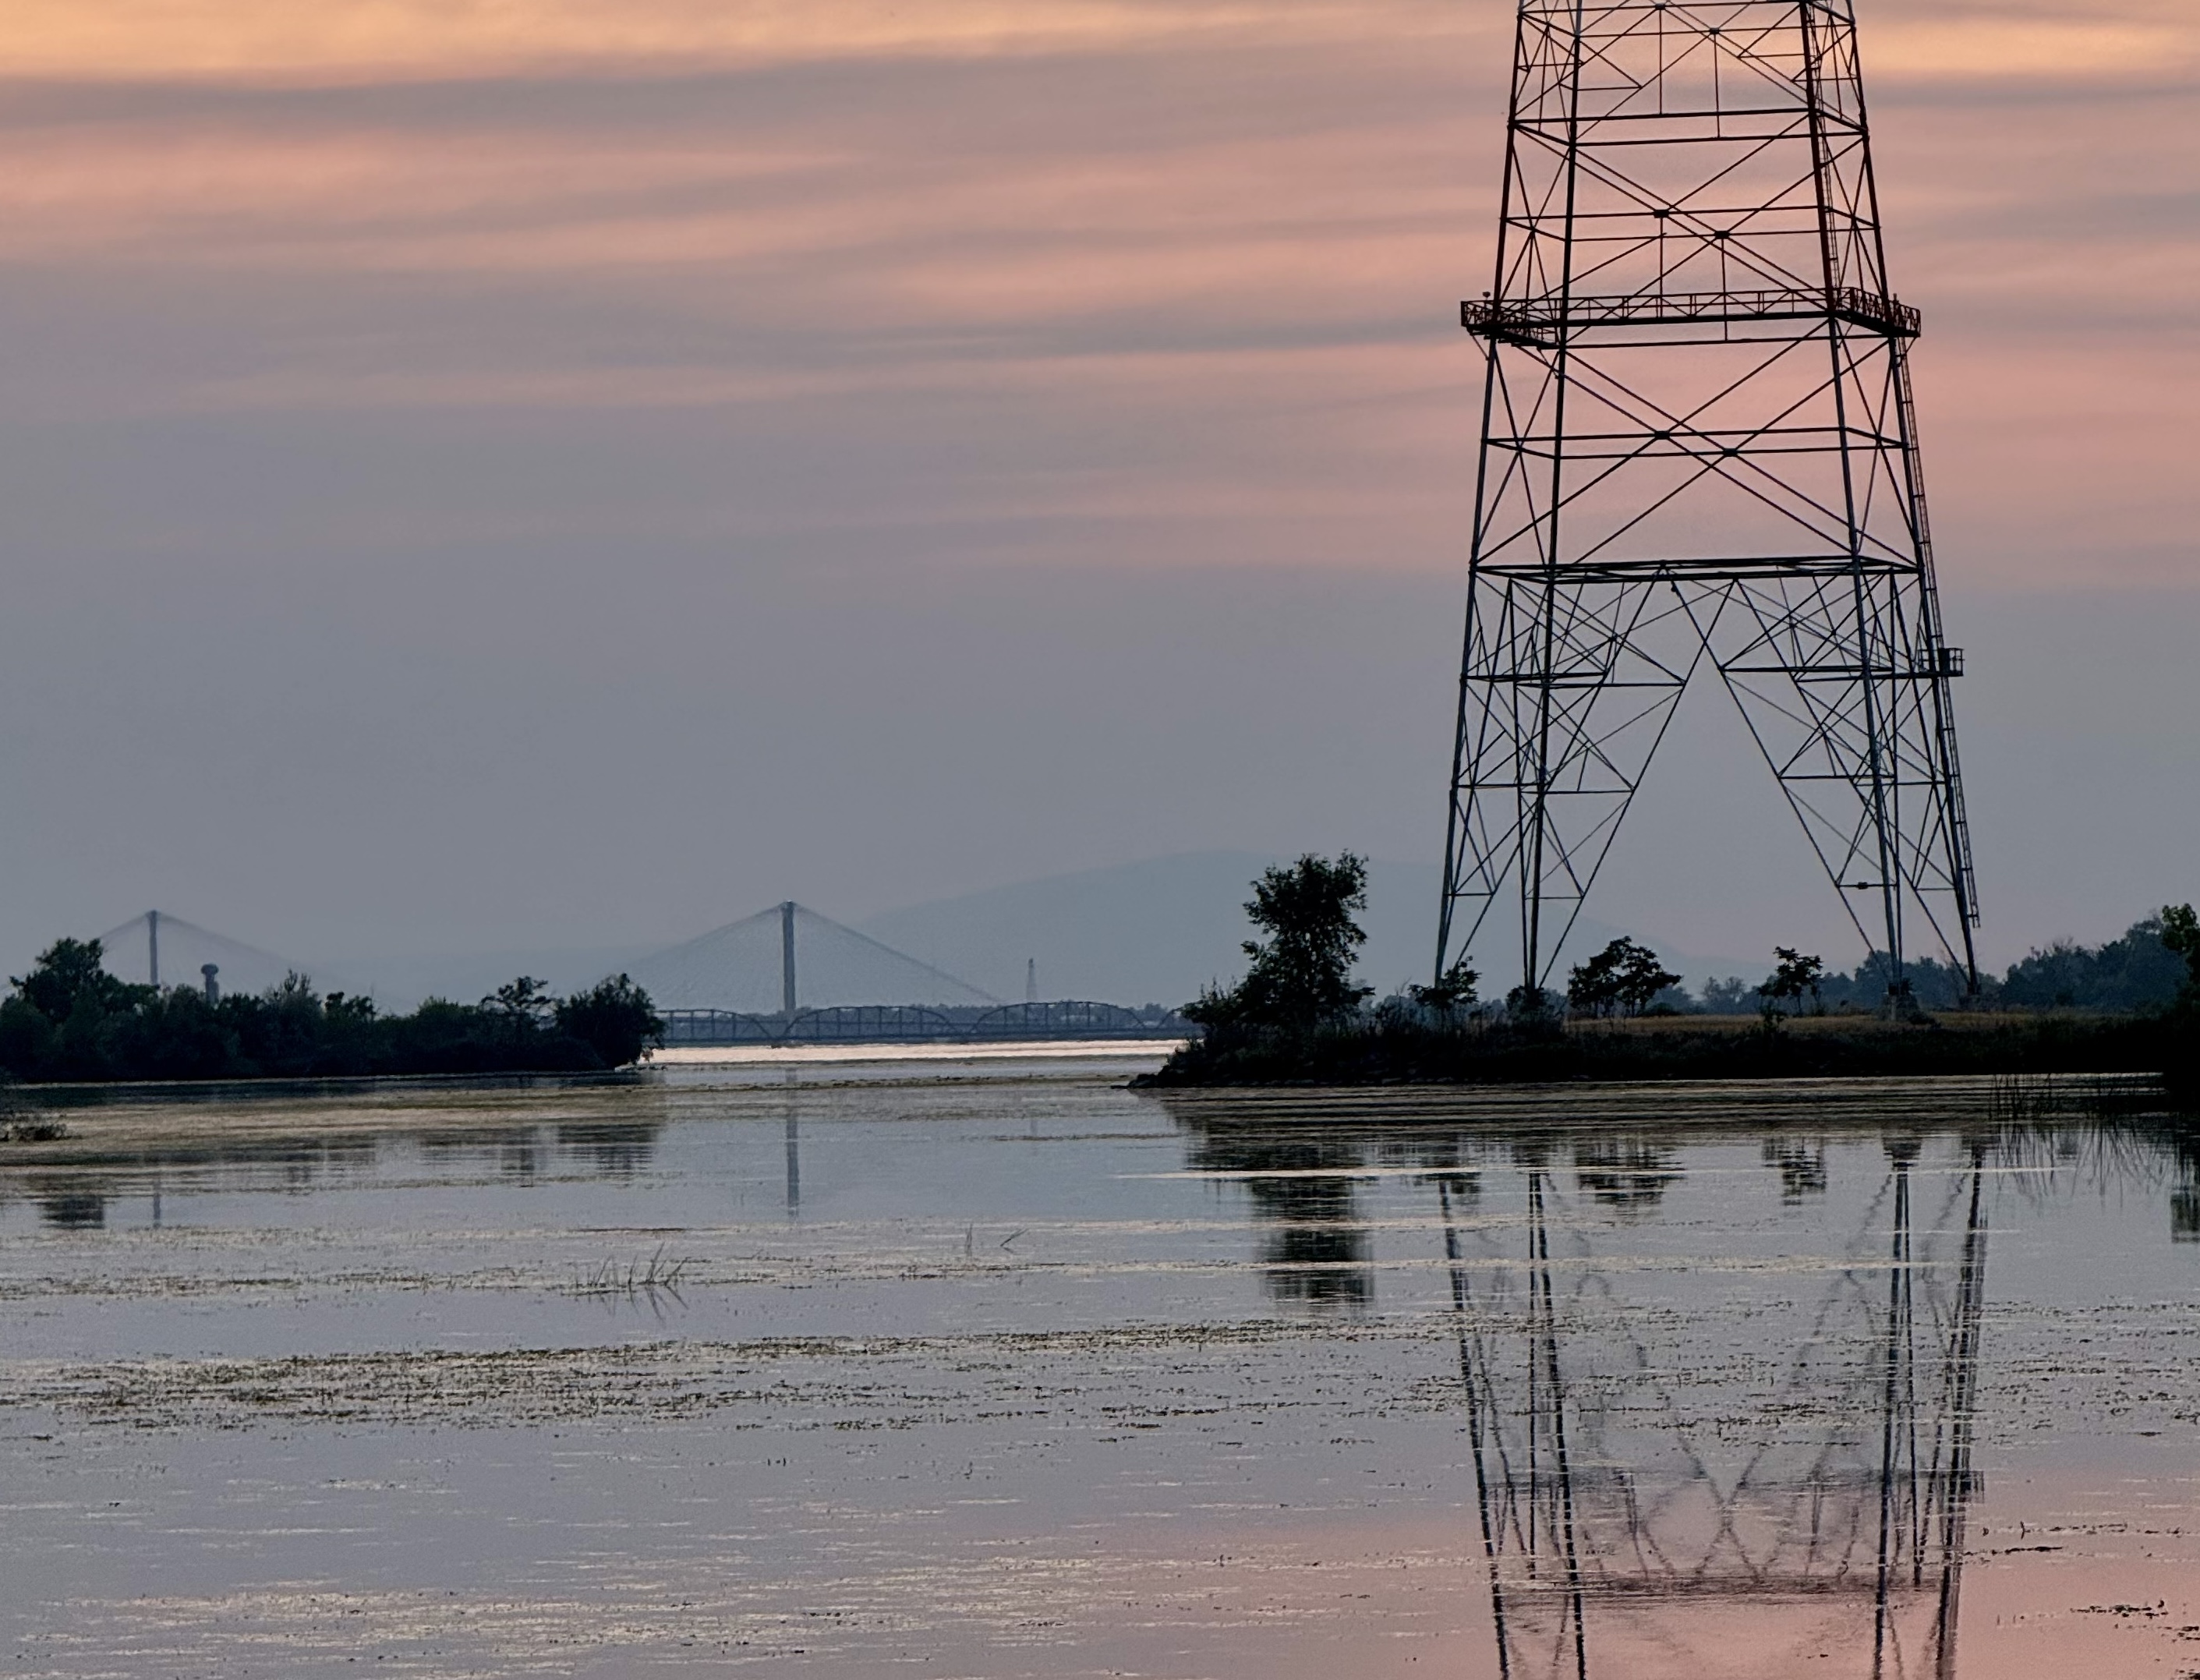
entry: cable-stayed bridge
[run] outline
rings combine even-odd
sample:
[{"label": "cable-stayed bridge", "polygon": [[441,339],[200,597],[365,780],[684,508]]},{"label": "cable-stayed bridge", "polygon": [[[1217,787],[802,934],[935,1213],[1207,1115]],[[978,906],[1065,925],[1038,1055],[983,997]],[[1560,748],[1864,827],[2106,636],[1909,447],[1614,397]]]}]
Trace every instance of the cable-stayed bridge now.
[{"label": "cable-stayed bridge", "polygon": [[255,993],[281,985],[290,973],[302,971],[301,964],[155,909],[145,911],[100,935],[105,969],[126,982],[168,987],[184,986]]},{"label": "cable-stayed bridge", "polygon": [[993,1006],[1003,1000],[790,899],[643,958],[630,971],[662,1009],[794,1014],[799,1008],[869,1004]]},{"label": "cable-stayed bridge", "polygon": [[1194,1030],[1174,1011],[1136,1010],[1088,999],[1009,1003],[790,899],[643,959],[630,970],[665,1016],[667,1045],[980,1041],[1181,1037]]}]

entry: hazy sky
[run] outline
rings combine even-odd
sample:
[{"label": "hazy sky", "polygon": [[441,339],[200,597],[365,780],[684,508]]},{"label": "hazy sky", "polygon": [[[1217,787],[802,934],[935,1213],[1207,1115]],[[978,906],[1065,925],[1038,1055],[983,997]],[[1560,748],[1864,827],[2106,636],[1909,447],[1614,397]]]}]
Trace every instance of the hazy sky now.
[{"label": "hazy sky", "polygon": [[[1505,0],[748,3],[730,0],[14,0],[0,51],[0,953],[160,907],[300,955],[670,940],[791,894],[844,917],[1013,879],[1193,848],[1341,846],[1419,860],[1440,852],[1478,366],[1455,304],[1488,283],[1511,15]],[[2188,0],[1857,0],[1896,284],[1927,319],[1916,368],[1950,634],[1970,655],[1958,696],[1991,957],[2061,934],[2098,938],[2163,899],[2200,896],[2200,15]],[[1700,951],[1839,939],[1840,916],[1711,693],[1694,697],[1593,913]]]}]

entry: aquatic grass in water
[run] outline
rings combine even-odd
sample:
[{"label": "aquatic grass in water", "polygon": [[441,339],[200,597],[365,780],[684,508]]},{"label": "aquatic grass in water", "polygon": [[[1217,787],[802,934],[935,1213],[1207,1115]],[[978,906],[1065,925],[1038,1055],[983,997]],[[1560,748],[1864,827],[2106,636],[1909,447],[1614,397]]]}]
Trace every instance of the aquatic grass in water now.
[{"label": "aquatic grass in water", "polygon": [[607,1259],[575,1280],[570,1292],[581,1297],[620,1297],[630,1301],[646,1297],[653,1300],[660,1295],[684,1305],[677,1284],[693,1261],[687,1257],[665,1264],[662,1245],[645,1261],[630,1259],[622,1269],[617,1259]]}]

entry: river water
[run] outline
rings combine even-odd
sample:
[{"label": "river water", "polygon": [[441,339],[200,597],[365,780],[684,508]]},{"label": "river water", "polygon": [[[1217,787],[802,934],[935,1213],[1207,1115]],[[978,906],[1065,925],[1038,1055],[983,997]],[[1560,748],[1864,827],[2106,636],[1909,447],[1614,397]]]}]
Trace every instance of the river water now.
[{"label": "river water", "polygon": [[0,1146],[0,1663],[26,1676],[793,1673],[825,1677],[2189,1677],[2200,1673],[2200,1156],[2165,1120],[2109,1118],[2094,1094],[1959,1081],[1537,1091],[1144,1094],[1120,1088],[1130,1063],[674,1068],[602,1084],[201,1092],[70,1108],[66,1140]]}]

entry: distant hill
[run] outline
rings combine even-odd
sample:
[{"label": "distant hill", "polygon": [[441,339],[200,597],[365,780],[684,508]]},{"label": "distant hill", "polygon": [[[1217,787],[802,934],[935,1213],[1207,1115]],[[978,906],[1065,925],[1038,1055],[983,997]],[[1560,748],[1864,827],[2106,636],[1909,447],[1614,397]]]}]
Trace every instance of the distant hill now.
[{"label": "distant hill", "polygon": [[[1044,998],[1085,998],[1130,1004],[1187,1002],[1204,984],[1233,980],[1243,969],[1241,945],[1250,931],[1242,909],[1255,875],[1280,858],[1249,852],[1218,851],[1179,854],[1019,883],[886,912],[858,923],[862,932],[1005,998],[1023,997],[1027,959],[1036,958],[1039,992]],[[1427,977],[1432,965],[1435,918],[1441,872],[1437,865],[1372,860],[1360,975],[1384,992]],[[1669,964],[1695,984],[1712,973],[1761,978],[1769,963],[1664,952]],[[1624,930],[1584,919],[1569,945],[1567,958],[1575,961]]]}]

